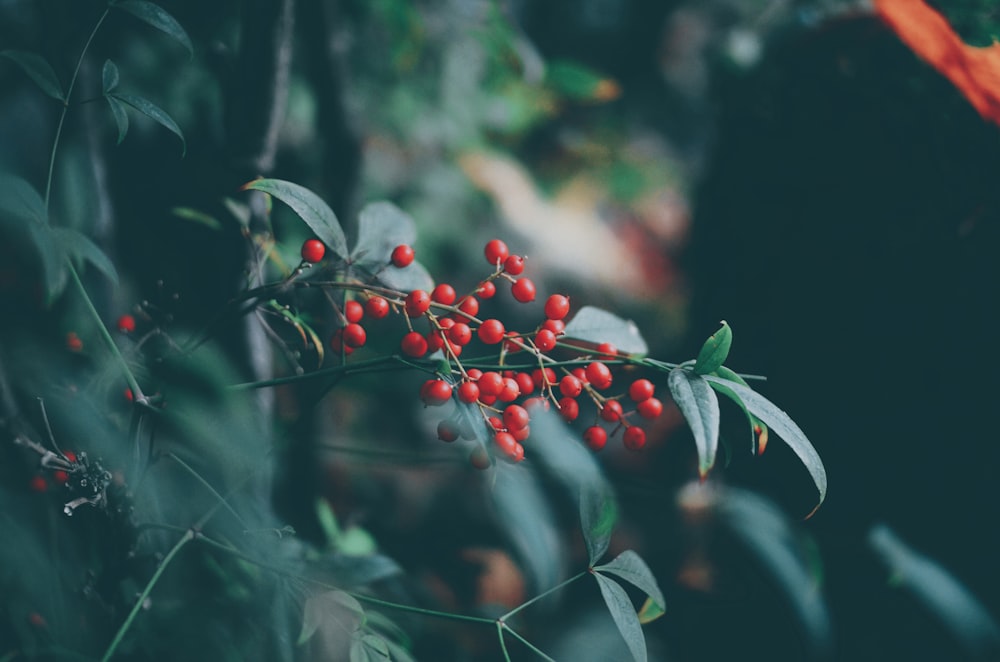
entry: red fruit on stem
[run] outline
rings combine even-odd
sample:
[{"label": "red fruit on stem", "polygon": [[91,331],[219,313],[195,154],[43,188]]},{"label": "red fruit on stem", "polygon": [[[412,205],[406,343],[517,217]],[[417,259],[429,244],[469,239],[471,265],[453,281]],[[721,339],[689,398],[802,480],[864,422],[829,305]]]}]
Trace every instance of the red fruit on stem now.
[{"label": "red fruit on stem", "polygon": [[571,398],[575,398],[580,395],[583,389],[583,385],[580,379],[573,375],[566,375],[559,381],[559,390],[563,395]]},{"label": "red fruit on stem", "polygon": [[629,397],[634,401],[638,403],[647,400],[653,396],[654,392],[654,385],[648,379],[637,379],[629,386]]},{"label": "red fruit on stem", "polygon": [[483,322],[477,331],[477,334],[481,341],[487,344],[497,344],[504,338],[505,330],[503,323],[496,319],[488,319]]},{"label": "red fruit on stem", "polygon": [[646,434],[643,429],[635,426],[630,426],[623,432],[623,443],[626,448],[633,451],[638,450],[644,447],[646,443]]},{"label": "red fruit on stem", "polygon": [[522,278],[515,281],[512,285],[511,291],[513,296],[518,302],[525,303],[534,301],[536,294],[536,289],[533,281],[527,278]]},{"label": "red fruit on stem", "polygon": [[425,387],[421,389],[421,394],[423,402],[429,406],[437,406],[442,405],[450,399],[453,391],[452,386],[441,379],[435,379],[425,383]]},{"label": "red fruit on stem", "polygon": [[446,442],[452,442],[458,439],[459,435],[459,432],[456,426],[449,420],[443,420],[438,423],[437,430],[437,434],[439,439]]},{"label": "red fruit on stem", "polygon": [[466,296],[458,303],[458,309],[469,316],[476,316],[479,311],[479,300],[472,296]]},{"label": "red fruit on stem", "polygon": [[568,397],[564,397],[559,400],[559,413],[566,421],[570,422],[577,419],[579,413],[579,404],[574,398]]},{"label": "red fruit on stem", "polygon": [[320,262],[325,255],[326,249],[325,245],[317,239],[307,239],[302,245],[300,253],[303,261],[314,264]]},{"label": "red fruit on stem", "polygon": [[120,316],[117,322],[117,327],[120,332],[128,334],[134,332],[136,328],[136,323],[134,317],[129,314],[125,314]]},{"label": "red fruit on stem", "polygon": [[515,379],[511,378],[503,378],[503,386],[501,390],[497,395],[498,399],[503,402],[512,402],[518,398],[520,394],[520,389]]},{"label": "red fruit on stem", "polygon": [[607,400],[601,408],[600,415],[603,420],[610,422],[618,422],[623,417],[623,408],[621,404],[618,400]]},{"label": "red fruit on stem", "polygon": [[494,267],[505,260],[509,255],[509,251],[507,245],[502,241],[498,239],[493,239],[486,243],[484,250],[484,254],[488,263]]},{"label": "red fruit on stem", "polygon": [[595,388],[602,390],[608,388],[612,382],[612,376],[609,367],[605,364],[599,361],[594,361],[587,365],[585,371],[587,379]]},{"label": "red fruit on stem", "polygon": [[597,352],[601,354],[612,356],[617,355],[618,351],[616,346],[611,343],[606,342],[600,343],[597,347]]},{"label": "red fruit on stem", "polygon": [[403,353],[410,357],[419,358],[425,355],[428,350],[428,344],[425,338],[419,332],[411,331],[403,336],[400,347]]},{"label": "red fruit on stem", "polygon": [[508,432],[499,431],[494,436],[494,442],[504,454],[509,456],[517,443],[516,439]]},{"label": "red fruit on stem", "polygon": [[57,470],[53,472],[53,479],[58,483],[64,484],[68,482],[69,478],[69,474],[63,470]]},{"label": "red fruit on stem", "polygon": [[496,287],[494,281],[484,281],[475,292],[482,299],[490,299],[496,294]]},{"label": "red fruit on stem", "polygon": [[417,289],[410,292],[406,297],[404,301],[404,309],[407,315],[412,318],[421,316],[428,311],[431,301],[430,297],[427,292]]},{"label": "red fruit on stem", "polygon": [[446,305],[452,305],[455,301],[457,296],[453,287],[445,282],[437,285],[431,293],[431,297],[433,301]]},{"label": "red fruit on stem", "polygon": [[481,395],[492,396],[498,396],[504,387],[504,378],[498,373],[493,371],[489,371],[482,374],[477,382]]},{"label": "red fruit on stem", "polygon": [[395,247],[391,254],[391,263],[398,268],[405,268],[414,262],[415,253],[412,247],[406,244],[402,244]]},{"label": "red fruit on stem", "polygon": [[636,408],[640,416],[647,419],[655,419],[663,412],[663,405],[661,401],[655,397],[651,397],[638,403]]},{"label": "red fruit on stem", "polygon": [[48,486],[47,482],[43,476],[39,475],[34,475],[29,483],[29,488],[33,491],[38,493],[42,493],[47,491]]},{"label": "red fruit on stem", "polygon": [[557,336],[564,334],[566,324],[561,320],[548,319],[540,326],[544,330],[548,330]]},{"label": "red fruit on stem", "polygon": [[385,298],[378,296],[374,296],[365,303],[365,313],[373,319],[382,319],[386,317],[390,310],[390,306],[388,302]]},{"label": "red fruit on stem", "polygon": [[450,341],[460,346],[467,345],[471,340],[472,336],[472,332],[468,324],[461,322],[456,323],[449,329],[448,334]]},{"label": "red fruit on stem", "polygon": [[519,442],[523,442],[529,438],[530,434],[530,425],[526,425],[521,428],[511,428],[509,431],[515,439],[515,440]]},{"label": "red fruit on stem", "polygon": [[527,373],[520,372],[514,375],[514,378],[518,385],[521,395],[530,395],[535,389],[535,382],[532,376]]},{"label": "red fruit on stem", "polygon": [[524,257],[517,255],[511,255],[504,260],[504,271],[509,274],[515,276],[520,275],[524,270]]},{"label": "red fruit on stem", "polygon": [[523,406],[512,404],[506,407],[503,412],[503,421],[508,430],[514,430],[523,428],[528,425],[530,418],[528,411]]},{"label": "red fruit on stem", "polygon": [[458,399],[462,402],[468,404],[474,403],[479,399],[480,393],[480,388],[475,382],[464,382],[458,386]]},{"label": "red fruit on stem", "polygon": [[602,428],[598,426],[591,426],[584,431],[583,438],[591,450],[595,451],[599,451],[604,448],[607,442],[607,432]]},{"label": "red fruit on stem", "polygon": [[550,330],[546,329],[542,329],[537,332],[534,340],[536,347],[543,352],[548,352],[555,348],[557,340],[556,339],[556,335]]},{"label": "red fruit on stem", "polygon": [[508,455],[509,459],[515,463],[519,463],[524,459],[525,453],[523,446],[519,443],[516,443],[511,453]]},{"label": "red fruit on stem", "polygon": [[553,294],[548,297],[545,304],[544,311],[547,318],[554,321],[559,321],[564,319],[568,313],[570,308],[570,303],[569,298],[564,295],[558,294]]},{"label": "red fruit on stem", "polygon": [[356,323],[361,321],[364,316],[364,306],[357,301],[353,300],[345,301],[344,310],[344,316],[349,323]]},{"label": "red fruit on stem", "polygon": [[346,346],[356,348],[363,346],[366,341],[366,330],[359,324],[355,323],[351,323],[343,328],[342,333],[343,341]]}]

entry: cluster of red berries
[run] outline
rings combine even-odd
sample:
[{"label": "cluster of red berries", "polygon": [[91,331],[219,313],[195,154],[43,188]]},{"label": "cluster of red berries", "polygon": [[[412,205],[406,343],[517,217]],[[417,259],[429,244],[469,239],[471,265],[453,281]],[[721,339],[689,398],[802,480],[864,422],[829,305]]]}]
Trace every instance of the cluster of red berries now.
[{"label": "cluster of red berries", "polygon": [[[395,310],[402,313],[408,327],[399,344],[401,354],[417,360],[439,352],[450,369],[424,382],[420,390],[421,401],[431,408],[453,402],[472,408],[473,417],[460,414],[440,422],[437,435],[444,441],[477,438],[472,425],[486,425],[497,451],[515,463],[525,458],[523,443],[529,438],[532,407],[553,407],[568,422],[580,417],[579,397],[584,396],[597,406],[595,421],[582,435],[589,447],[598,451],[606,445],[610,432],[599,423],[612,424],[611,435],[621,429],[624,447],[637,451],[646,444],[646,432],[630,421],[622,403],[626,394],[611,397],[604,393],[612,386],[612,372],[607,362],[623,359],[614,346],[604,342],[594,349],[560,341],[571,306],[567,295],[553,294],[544,301],[544,319],[531,333],[510,332],[499,318],[479,318],[480,304],[496,295],[498,282],[509,282],[511,296],[521,304],[535,301],[537,293],[534,282],[524,276],[526,257],[510,253],[505,243],[497,238],[485,244],[484,256],[494,271],[470,293],[460,296],[451,284],[440,283],[429,292],[417,288],[407,293],[374,287],[361,289],[363,301],[348,299],[340,310],[342,323],[329,340],[332,349],[345,357],[366,344],[367,334],[362,319],[382,320]],[[664,410],[649,379],[636,379],[626,393],[635,405],[633,412],[646,419],[655,418]],[[499,346],[499,367],[495,370],[465,369],[459,357],[474,340],[486,346]],[[387,268],[405,268],[414,262],[415,252],[410,245],[399,245],[392,250]],[[301,251],[304,262],[315,263],[322,259],[326,248],[316,239],[305,241]],[[504,369],[505,356],[519,352],[533,355],[535,368]],[[560,346],[573,357],[563,362],[548,355]],[[422,332],[413,326],[417,319],[427,320],[427,330]],[[483,465],[483,454],[475,452],[472,464]]]}]

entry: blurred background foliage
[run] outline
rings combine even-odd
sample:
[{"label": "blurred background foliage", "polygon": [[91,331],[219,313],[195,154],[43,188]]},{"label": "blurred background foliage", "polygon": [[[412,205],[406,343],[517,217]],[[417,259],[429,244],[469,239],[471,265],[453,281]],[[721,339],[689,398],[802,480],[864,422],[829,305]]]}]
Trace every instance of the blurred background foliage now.
[{"label": "blurred background foliage", "polygon": [[[1000,601],[994,480],[999,464],[992,412],[999,357],[995,345],[1000,156],[997,134],[943,78],[918,60],[859,3],[834,1],[462,0],[163,1],[194,42],[194,57],[149,27],[114,12],[85,60],[54,174],[53,222],[86,232],[115,260],[122,287],[89,273],[87,283],[108,323],[137,306],[146,345],[121,344],[170,403],[156,422],[156,463],[126,445],[133,419],[119,380],[73,296],[40,303],[32,254],[11,242],[0,243],[4,431],[46,438],[36,399],[44,398],[56,440],[100,458],[116,475],[118,512],[83,508],[67,519],[55,488],[42,497],[26,489],[37,458],[5,443],[3,450],[0,660],[100,652],[178,532],[135,529],[136,521],[187,527],[219,501],[201,480],[233,498],[206,529],[252,556],[296,572],[278,576],[216,549],[180,556],[120,652],[127,659],[285,659],[345,655],[344,634],[356,622],[354,607],[295,578],[299,572],[343,588],[366,586],[384,597],[467,613],[500,614],[575,571],[586,561],[567,466],[586,477],[594,461],[557,450],[523,472],[498,471],[492,486],[433,438],[435,422],[414,397],[422,375],[388,374],[247,394],[226,389],[233,383],[295,372],[295,360],[265,350],[241,322],[225,323],[191,361],[171,360],[170,343],[199,327],[247,283],[247,257],[272,240],[289,266],[307,232],[278,205],[269,218],[237,189],[254,176],[271,175],[306,185],[328,201],[352,237],[357,210],[368,200],[389,199],[415,217],[418,256],[438,279],[472,289],[484,274],[480,245],[498,235],[523,255],[541,291],[558,291],[637,320],[655,357],[683,360],[724,317],[736,332],[732,367],[770,377],[762,391],[790,413],[815,442],[832,478],[830,500],[808,524],[798,524],[813,489],[790,454],[778,446],[751,462],[738,451],[712,481],[735,485],[716,493],[682,488],[695,473],[694,445],[673,413],[639,456],[609,447],[597,460],[618,494],[623,518],[611,550],[640,549],[667,592],[667,616],[646,627],[652,659],[728,659],[736,651],[774,659],[992,659]],[[0,65],[0,167],[42,187],[59,109],[7,61]],[[44,54],[65,83],[102,2],[0,1],[0,46]],[[559,659],[621,659],[626,653],[595,592],[576,587],[525,616],[525,635]],[[417,659],[500,659],[493,632],[388,612],[368,618],[392,642],[403,626]],[[184,158],[176,137],[138,116],[122,145],[97,93],[104,59],[118,63],[123,91],[148,97],[171,114],[186,134]],[[989,0],[933,1],[969,43],[986,46],[1000,34],[1000,14]],[[307,646],[294,646],[310,604],[334,615]],[[520,307],[496,301],[498,318],[534,322]],[[82,353],[64,349],[69,331],[84,339]]]}]

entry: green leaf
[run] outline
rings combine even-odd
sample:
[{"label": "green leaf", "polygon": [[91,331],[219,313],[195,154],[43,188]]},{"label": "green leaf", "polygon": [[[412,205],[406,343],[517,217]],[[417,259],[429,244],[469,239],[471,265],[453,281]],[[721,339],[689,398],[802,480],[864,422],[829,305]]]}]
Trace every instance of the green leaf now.
[{"label": "green leaf", "polygon": [[105,98],[108,103],[118,131],[117,144],[121,144],[127,134],[129,127],[129,121],[125,105],[118,99],[110,95],[105,95]]},{"label": "green leaf", "polygon": [[[746,406],[736,393],[721,383],[713,381],[709,383],[713,389],[729,398],[743,411],[748,420],[751,439],[751,453],[755,455],[764,452],[768,437],[768,427],[749,411]],[[739,374],[724,366],[719,366],[712,374],[723,379],[735,382],[744,386],[750,388],[746,381]],[[761,432],[759,438],[755,431],[756,426],[760,428]]]},{"label": "green leaf", "polygon": [[596,344],[611,343],[622,353],[638,356],[646,355],[648,347],[634,322],[623,319],[605,310],[591,306],[583,306],[565,327],[565,338],[580,340]]},{"label": "green leaf", "polygon": [[655,602],[652,597],[647,597],[647,598],[642,607],[638,613],[639,622],[644,625],[654,621],[665,614],[665,609]]},{"label": "green leaf", "polygon": [[665,600],[662,592],[651,570],[642,558],[634,550],[626,550],[610,562],[593,568],[596,571],[615,575],[629,582],[641,590],[655,602],[662,611],[665,607]]},{"label": "green leaf", "polygon": [[819,501],[813,509],[806,517],[811,517],[824,501],[827,490],[827,475],[821,459],[815,449],[802,431],[787,414],[765,398],[751,389],[738,383],[706,375],[701,378],[712,384],[717,384],[727,387],[739,397],[751,413],[769,426],[792,450],[800,459],[812,478],[819,493]]},{"label": "green leaf", "polygon": [[48,224],[48,217],[44,200],[36,188],[23,178],[5,173],[0,173],[0,220],[7,218],[27,223]]},{"label": "green leaf", "polygon": [[180,43],[187,50],[189,57],[193,55],[193,45],[187,33],[171,14],[158,5],[144,0],[122,0],[112,5],[125,11],[155,28],[159,29]]},{"label": "green leaf", "polygon": [[693,371],[698,374],[705,374],[712,373],[724,363],[729,353],[732,342],[732,332],[730,326],[723,320],[721,329],[706,340],[699,353]]},{"label": "green leaf", "polygon": [[3,50],[0,54],[16,63],[40,88],[47,95],[61,102],[65,102],[65,96],[58,78],[51,66],[42,56],[29,52],[17,50]]},{"label": "green leaf", "polygon": [[52,232],[61,253],[78,265],[84,262],[89,263],[110,279],[117,286],[118,284],[118,275],[113,263],[107,255],[88,237],[82,233],[72,228],[52,228]]},{"label": "green leaf", "polygon": [[342,228],[334,212],[319,196],[304,187],[287,181],[275,179],[258,179],[244,185],[242,189],[262,191],[285,203],[297,214],[337,258],[344,258],[347,254],[346,239]]},{"label": "green leaf", "polygon": [[354,632],[360,627],[364,619],[364,610],[360,603],[352,596],[342,591],[336,590],[331,590],[308,597],[304,607],[302,627],[296,644],[300,646],[308,642],[323,623],[331,619],[349,632]]},{"label": "green leaf", "polygon": [[172,215],[178,218],[186,220],[203,225],[210,229],[217,231],[222,231],[222,225],[220,221],[211,215],[196,209],[185,207],[176,207],[171,210]]},{"label": "green leaf", "polygon": [[352,639],[350,651],[350,662],[377,662],[385,660],[391,660],[389,648],[385,640],[373,633],[364,633],[359,636],[357,632]]},{"label": "green leaf", "polygon": [[604,600],[619,631],[622,635],[633,657],[636,662],[645,662],[647,658],[646,643],[639,619],[630,599],[624,589],[616,582],[598,573],[592,573],[597,581]]},{"label": "green leaf", "polygon": [[675,401],[693,433],[699,458],[699,474],[703,479],[714,465],[719,436],[720,414],[717,396],[703,377],[681,367],[671,370],[668,379],[668,387]]},{"label": "green leaf", "polygon": [[357,526],[350,526],[345,529],[337,546],[338,551],[349,556],[368,556],[376,552],[377,545],[371,534],[366,530]]},{"label": "green leaf", "polygon": [[119,83],[119,70],[113,61],[109,59],[104,62],[102,73],[102,85],[104,94],[107,94],[116,89]]},{"label": "green leaf", "polygon": [[593,566],[607,552],[618,516],[617,505],[610,491],[604,493],[584,487],[580,494],[580,516],[584,539],[588,552],[589,565]]},{"label": "green leaf", "polygon": [[132,107],[156,122],[179,137],[182,143],[182,157],[186,152],[186,143],[180,128],[168,114],[157,106],[145,98],[133,95],[117,94],[108,95],[108,97],[117,99]]},{"label": "green leaf", "polygon": [[389,288],[407,292],[417,289],[428,291],[434,288],[434,279],[420,262],[415,261],[403,269],[393,266],[387,266],[377,274],[377,280]]},{"label": "green leaf", "polygon": [[30,241],[37,251],[41,262],[47,302],[52,302],[63,290],[67,282],[68,274],[63,251],[57,240],[52,228],[48,224],[32,223],[27,226]]},{"label": "green leaf", "polygon": [[556,60],[548,63],[546,69],[545,80],[546,84],[559,93],[568,98],[578,100],[609,100],[615,98],[620,91],[617,85],[612,80],[600,75],[592,70],[573,62]]},{"label": "green leaf", "polygon": [[342,532],[338,523],[337,518],[329,502],[325,499],[317,499],[315,505],[317,520],[320,525],[325,537],[327,547],[333,549],[337,547],[342,536]]},{"label": "green leaf", "polygon": [[968,589],[942,568],[939,564],[908,546],[885,525],[876,525],[869,534],[868,543],[890,570],[894,585],[905,589],[943,624],[963,650],[960,659],[1000,659],[1000,630],[987,609]]},{"label": "green leaf", "polygon": [[359,213],[358,222],[358,239],[350,255],[353,264],[372,263],[381,266],[389,263],[392,250],[400,244],[413,245],[417,236],[416,225],[411,217],[392,203],[383,201],[366,204]]}]

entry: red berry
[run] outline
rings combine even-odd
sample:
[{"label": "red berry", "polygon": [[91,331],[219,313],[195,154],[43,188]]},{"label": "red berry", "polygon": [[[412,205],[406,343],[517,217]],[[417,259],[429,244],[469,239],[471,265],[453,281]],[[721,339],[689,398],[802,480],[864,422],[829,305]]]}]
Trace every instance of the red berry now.
[{"label": "red berry", "polygon": [[521,462],[524,459],[525,453],[523,446],[519,443],[516,443],[511,453],[508,455],[509,459],[515,463]]},{"label": "red berry", "polygon": [[63,452],[63,456],[70,462],[73,463],[77,462],[77,457],[76,453],[70,450],[66,450],[68,451]]},{"label": "red berry", "polygon": [[521,351],[522,347],[519,343],[523,341],[520,340],[520,334],[512,332],[505,335],[504,350],[509,353],[515,353]]},{"label": "red berry", "polygon": [[612,377],[611,372],[607,365],[599,361],[594,361],[587,365],[585,370],[587,379],[596,389],[606,389],[612,384]]},{"label": "red berry", "polygon": [[528,411],[519,405],[511,404],[506,407],[503,412],[503,421],[506,427],[511,431],[523,428],[528,425],[530,418]]},{"label": "red berry", "polygon": [[135,331],[136,325],[134,317],[129,314],[125,314],[120,316],[117,322],[118,330],[122,333],[131,333]]},{"label": "red berry", "polygon": [[446,442],[452,442],[458,439],[459,435],[459,432],[456,426],[450,420],[441,420],[437,427],[437,434],[439,439]]},{"label": "red berry", "polygon": [[623,411],[621,403],[617,400],[607,400],[601,408],[600,415],[603,420],[610,422],[617,422],[622,419]]},{"label": "red berry", "polygon": [[493,371],[489,371],[482,374],[477,382],[481,394],[488,396],[498,396],[503,389],[504,383],[503,377],[498,373]]},{"label": "red berry", "polygon": [[502,241],[498,239],[492,239],[485,245],[484,252],[487,262],[492,266],[496,266],[507,258],[509,254],[508,246]]},{"label": "red berry", "polygon": [[30,489],[35,492],[41,493],[47,491],[47,482],[43,476],[39,475],[34,475],[29,484]]},{"label": "red berry", "polygon": [[503,339],[505,332],[504,324],[496,319],[488,319],[483,322],[478,329],[477,334],[481,341],[487,344],[497,344]]},{"label": "red berry", "polygon": [[403,336],[401,343],[401,349],[403,353],[411,357],[418,358],[424,356],[428,350],[428,344],[425,338],[418,332],[412,331]]},{"label": "red berry", "polygon": [[53,479],[57,482],[63,484],[67,483],[69,479],[69,474],[65,471],[61,470],[57,470],[53,472]]},{"label": "red berry", "polygon": [[466,373],[470,379],[474,380],[478,380],[482,376],[483,372],[476,368],[469,368]]},{"label": "red berry", "polygon": [[363,346],[366,341],[366,331],[360,324],[352,323],[344,327],[342,331],[343,343],[349,347],[356,348]]},{"label": "red berry", "polygon": [[471,330],[467,323],[459,322],[449,329],[448,334],[450,341],[460,346],[466,345],[471,341],[472,335]]},{"label": "red berry", "polygon": [[559,381],[559,389],[562,394],[570,398],[574,398],[580,395],[583,389],[583,385],[580,379],[573,375],[566,375]]},{"label": "red berry", "polygon": [[630,426],[623,432],[623,443],[626,448],[630,450],[638,450],[645,446],[646,442],[646,434],[643,429],[635,426]]},{"label": "red berry", "polygon": [[525,303],[534,301],[536,293],[536,289],[534,284],[529,278],[522,278],[515,281],[512,286],[511,291],[513,296],[518,302]]},{"label": "red berry", "polygon": [[586,375],[586,370],[582,367],[576,367],[571,370],[571,374],[581,381],[581,383],[588,383],[588,379]]},{"label": "red berry", "polygon": [[508,432],[501,432],[496,433],[494,436],[494,441],[503,453],[508,456],[512,453],[517,442],[515,438]]},{"label": "red berry", "polygon": [[429,353],[433,353],[443,348],[445,343],[445,340],[440,332],[433,330],[427,333],[425,337]]},{"label": "red berry", "polygon": [[547,318],[551,320],[558,321],[564,319],[568,313],[570,308],[569,298],[560,294],[553,294],[548,297],[545,304],[544,311]]},{"label": "red berry", "polygon": [[516,380],[512,378],[503,378],[503,388],[497,395],[498,399],[504,402],[512,402],[518,398],[520,394],[520,389]]},{"label": "red berry", "polygon": [[345,302],[344,309],[344,316],[349,323],[355,323],[360,322],[364,315],[364,307],[359,302],[352,300]]},{"label": "red berry", "polygon": [[543,329],[538,331],[534,341],[536,346],[540,351],[547,352],[555,348],[557,340],[556,339],[556,335],[551,330]]},{"label": "red berry", "polygon": [[424,403],[430,406],[438,406],[443,404],[450,399],[453,391],[452,386],[442,379],[435,379],[427,381],[421,391],[421,396]]},{"label": "red berry", "polygon": [[414,260],[415,254],[413,249],[410,245],[402,244],[395,247],[391,254],[391,263],[398,268],[403,268],[409,266]]},{"label": "red berry", "polygon": [[663,411],[663,404],[659,399],[652,397],[638,403],[636,408],[640,416],[647,419],[653,419],[658,417]]},{"label": "red berry", "polygon": [[530,425],[526,425],[521,428],[513,428],[509,430],[510,434],[514,437],[516,441],[523,442],[529,438],[530,434]]},{"label": "red berry", "polygon": [[494,416],[487,418],[488,422],[495,432],[502,431],[504,430],[504,426],[501,418]]},{"label": "red berry", "polygon": [[437,285],[431,293],[431,297],[433,301],[446,305],[450,305],[455,302],[457,296],[454,289],[450,284],[442,283]]},{"label": "red berry", "polygon": [[480,389],[476,383],[472,382],[464,382],[458,386],[458,399],[462,402],[468,404],[473,404],[479,399]]},{"label": "red berry", "polygon": [[535,369],[531,374],[533,382],[540,387],[544,387],[546,385],[553,385],[557,383],[557,376],[555,372],[552,368],[545,368],[543,369]]},{"label": "red berry", "polygon": [[469,462],[476,470],[486,470],[493,464],[489,453],[484,446],[478,445],[471,451],[469,458]]},{"label": "red berry", "polygon": [[550,411],[550,404],[548,399],[540,396],[525,399],[523,406],[530,411],[531,410],[536,407],[540,407],[544,411]]},{"label": "red berry", "polygon": [[306,262],[315,264],[321,261],[325,254],[326,248],[324,244],[317,239],[308,239],[303,244],[300,251],[302,259]]},{"label": "red berry", "polygon": [[476,292],[479,297],[483,299],[490,299],[496,294],[496,287],[494,281],[484,281],[479,287]]},{"label": "red berry", "polygon": [[429,309],[431,301],[430,296],[423,290],[416,289],[410,292],[404,300],[404,308],[407,315],[412,318],[421,316]]},{"label": "red berry", "polygon": [[602,428],[598,426],[591,426],[584,431],[583,438],[591,450],[596,451],[603,449],[607,442],[607,432]]},{"label": "red berry", "polygon": [[66,336],[66,345],[69,350],[75,352],[80,352],[83,348],[83,342],[75,332],[69,332]]},{"label": "red berry", "polygon": [[515,255],[511,255],[504,260],[504,269],[506,273],[516,276],[524,272],[524,258],[521,256]]},{"label": "red berry", "polygon": [[565,331],[565,323],[561,320],[547,319],[542,325],[542,330],[549,330],[557,336],[562,335]]},{"label": "red berry", "polygon": [[518,385],[521,394],[527,395],[533,392],[535,388],[535,382],[533,378],[529,373],[520,372],[513,376]]},{"label": "red berry", "polygon": [[467,296],[460,301],[458,305],[459,310],[469,316],[477,316],[479,309],[479,300],[472,296]]},{"label": "red berry", "polygon": [[648,399],[652,397],[654,393],[654,385],[648,379],[637,379],[629,386],[629,397],[634,401],[638,403]]},{"label": "red berry", "polygon": [[570,422],[576,419],[579,414],[579,404],[575,399],[568,397],[564,397],[559,400],[559,413],[566,421]]},{"label": "red berry", "polygon": [[367,301],[364,308],[367,315],[373,319],[383,319],[388,315],[390,308],[388,301],[384,298],[379,296],[374,296]]},{"label": "red berry", "polygon": [[333,351],[337,353],[342,353],[346,356],[352,354],[355,348],[344,341],[344,329],[342,328],[335,331],[330,340],[330,346]]},{"label": "red berry", "polygon": [[618,351],[616,346],[611,343],[606,342],[604,343],[600,343],[597,347],[597,352],[603,354],[612,356],[617,355]]}]

